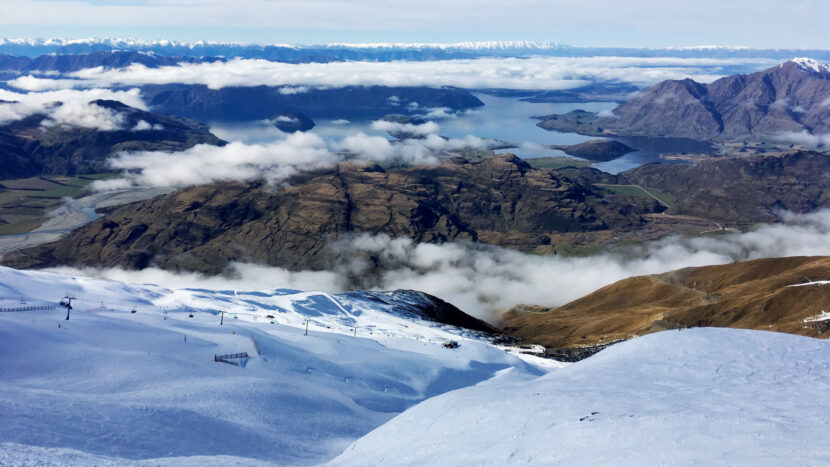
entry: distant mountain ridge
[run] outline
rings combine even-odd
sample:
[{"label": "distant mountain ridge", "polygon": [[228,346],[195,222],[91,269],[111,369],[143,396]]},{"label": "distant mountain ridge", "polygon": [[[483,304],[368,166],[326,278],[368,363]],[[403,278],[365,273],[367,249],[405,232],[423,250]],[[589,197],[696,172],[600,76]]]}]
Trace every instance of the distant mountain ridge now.
[{"label": "distant mountain ridge", "polygon": [[221,61],[221,58],[200,58],[180,56],[168,56],[138,51],[127,51],[113,50],[74,54],[48,54],[31,57],[0,54],[0,72],[13,72],[21,74],[43,72],[54,72],[67,73],[95,67],[114,68],[120,68],[135,64],[140,64],[150,68],[155,68],[163,66],[173,66],[183,63],[192,63],[208,61]]},{"label": "distant mountain ridge", "polygon": [[72,54],[109,51],[143,51],[169,56],[197,57],[231,57],[254,58],[291,62],[349,60],[428,60],[493,56],[519,56],[542,55],[573,57],[582,56],[678,57],[701,58],[765,58],[784,59],[796,56],[809,56],[815,59],[830,60],[830,50],[762,49],[728,46],[669,47],[661,48],[607,47],[579,47],[544,41],[494,41],[443,43],[337,43],[312,45],[274,44],[255,44],[236,42],[149,40],[108,38],[59,39],[0,38],[0,53],[32,57],[47,54]]}]

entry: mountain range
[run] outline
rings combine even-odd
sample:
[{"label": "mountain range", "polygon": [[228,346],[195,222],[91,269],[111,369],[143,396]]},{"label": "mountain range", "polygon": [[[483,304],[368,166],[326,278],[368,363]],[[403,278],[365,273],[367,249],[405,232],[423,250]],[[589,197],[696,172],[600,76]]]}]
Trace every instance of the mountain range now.
[{"label": "mountain range", "polygon": [[0,72],[33,73],[52,72],[67,73],[89,68],[101,67],[108,68],[120,68],[135,64],[140,64],[150,68],[154,68],[162,66],[174,66],[180,63],[194,63],[208,61],[221,61],[221,58],[202,58],[160,55],[138,51],[126,51],[114,50],[79,54],[50,54],[33,57],[17,56],[6,54],[0,54]]},{"label": "mountain range", "polygon": [[822,60],[830,60],[830,50],[767,49],[753,49],[745,47],[720,47],[714,46],[659,48],[595,47],[579,47],[543,41],[499,41],[444,43],[391,43],[299,45],[283,44],[267,45],[210,41],[182,42],[167,40],[103,39],[38,39],[0,38],[0,53],[33,57],[46,54],[77,54],[117,50],[150,52],[161,55],[188,57],[229,57],[256,58],[288,62],[320,62],[346,60],[375,60],[382,61],[405,60],[426,60],[472,58],[487,56],[526,56],[541,55],[570,57],[587,56],[664,57],[702,58],[757,58],[786,59],[795,56],[808,56]]},{"label": "mountain range", "polygon": [[794,59],[766,70],[746,75],[740,74],[725,77],[708,84],[699,83],[689,79],[663,81],[634,96],[614,109],[612,114],[591,114],[586,112],[544,117],[539,126],[550,130],[579,132],[584,134],[686,138],[699,140],[726,141],[758,140],[787,141],[795,135],[818,136],[830,133],[830,67],[810,59]]},{"label": "mountain range", "polygon": [[528,251],[551,243],[551,233],[630,230],[644,223],[643,215],[666,209],[653,199],[631,197],[593,187],[552,171],[534,169],[514,155],[499,155],[474,162],[459,156],[434,167],[382,168],[376,164],[344,163],[333,169],[304,173],[290,180],[290,187],[271,187],[264,183],[221,183],[187,188],[145,202],[119,207],[93,223],[74,231],[63,240],[3,257],[4,262],[15,267],[40,267],[59,264],[107,265],[139,270],[152,265],[163,268],[221,273],[231,261],[255,262],[293,269],[328,269],[339,255],[329,247],[332,241],[347,234],[369,233],[408,237],[418,242],[441,243],[456,240],[469,240]]},{"label": "mountain range", "polygon": [[329,245],[341,236],[362,233],[383,234],[431,243],[466,240],[526,251],[552,253],[578,245],[594,247],[616,242],[654,239],[675,233],[711,230],[718,224],[746,229],[757,223],[778,221],[781,210],[803,213],[830,206],[830,182],[822,175],[830,169],[830,158],[820,152],[794,151],[781,154],[714,159],[693,165],[650,164],[615,176],[589,168],[534,169],[526,162],[512,155],[498,155],[477,160],[454,156],[435,167],[388,167],[349,161],[333,169],[303,173],[290,180],[290,186],[275,189],[264,183],[223,183],[185,188],[147,201],[121,206],[59,241],[4,256],[3,263],[16,267],[40,267],[73,264],[141,269],[152,265],[169,269],[221,273],[231,261],[260,263],[292,269],[328,269],[339,258]]}]

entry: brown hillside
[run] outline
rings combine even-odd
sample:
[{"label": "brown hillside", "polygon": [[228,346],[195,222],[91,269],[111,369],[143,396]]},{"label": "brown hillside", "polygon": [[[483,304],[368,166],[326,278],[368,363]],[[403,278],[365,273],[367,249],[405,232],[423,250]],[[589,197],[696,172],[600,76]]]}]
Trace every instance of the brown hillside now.
[{"label": "brown hillside", "polygon": [[830,310],[830,283],[790,287],[799,284],[830,280],[830,257],[789,257],[756,260],[725,265],[683,269],[658,275],[634,277],[617,282],[559,308],[547,309],[529,306],[516,307],[503,315],[502,328],[505,332],[551,348],[565,348],[599,344],[667,329],[701,326],[728,327],[771,330],[816,337],[830,337],[830,321],[804,323],[804,320]]},{"label": "brown hillside", "polygon": [[74,264],[141,269],[151,265],[168,269],[221,273],[232,260],[298,269],[329,269],[339,253],[329,248],[331,241],[345,234],[371,233],[410,238],[418,242],[439,243],[463,239],[523,250],[549,246],[553,234],[568,233],[630,231],[645,222],[644,215],[664,210],[655,200],[615,194],[546,170],[536,170],[514,155],[499,155],[481,160],[452,159],[433,167],[383,167],[345,162],[334,168],[298,174],[288,187],[273,187],[261,182],[247,184],[230,182],[190,187],[143,202],[122,206],[55,243],[47,244],[3,257],[4,264],[20,268]]}]

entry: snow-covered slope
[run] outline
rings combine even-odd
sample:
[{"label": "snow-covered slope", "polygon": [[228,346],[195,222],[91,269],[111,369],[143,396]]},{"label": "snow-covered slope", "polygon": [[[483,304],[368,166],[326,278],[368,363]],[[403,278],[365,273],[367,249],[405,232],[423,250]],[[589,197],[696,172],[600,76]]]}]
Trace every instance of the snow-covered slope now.
[{"label": "snow-covered slope", "polygon": [[538,378],[510,370],[482,384],[433,398],[409,410],[355,443],[333,465],[806,465],[826,465],[830,452],[830,342],[797,336],[760,331],[702,328],[658,333],[616,345],[591,358]]},{"label": "snow-covered slope", "polygon": [[[248,464],[258,461],[286,464],[322,463],[336,456],[350,443],[407,408],[427,398],[488,379],[507,368],[532,376],[543,372],[471,333],[418,318],[414,312],[418,294],[324,294],[279,290],[258,292],[179,290],[0,268],[0,309],[54,304],[67,293],[77,296],[68,322],[63,309],[0,313],[0,465],[43,463],[86,465],[141,461],[147,464]],[[247,353],[249,358],[231,359],[241,367],[214,361],[215,354]],[[452,350],[441,347],[448,337],[457,340],[461,347]]]},{"label": "snow-covered slope", "polygon": [[[0,313],[0,465],[263,465],[267,464],[402,465],[662,465],[715,464],[818,465],[830,458],[830,342],[769,332],[722,329],[695,329],[657,333],[618,344],[580,363],[543,368],[531,357],[510,355],[476,333],[421,319],[422,295],[412,292],[327,294],[274,289],[260,292],[185,290],[0,268],[0,309],[50,305],[66,294],[76,295],[70,321],[62,309]],[[248,357],[227,359],[240,366],[214,361],[216,355],[246,353]],[[448,338],[461,344],[453,351],[440,345]]]}]

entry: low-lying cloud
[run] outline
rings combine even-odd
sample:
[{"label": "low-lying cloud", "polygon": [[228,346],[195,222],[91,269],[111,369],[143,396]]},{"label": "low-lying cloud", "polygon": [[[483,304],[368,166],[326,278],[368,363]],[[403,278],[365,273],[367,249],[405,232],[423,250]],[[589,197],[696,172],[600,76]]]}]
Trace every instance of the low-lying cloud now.
[{"label": "low-lying cloud", "polygon": [[404,125],[378,121],[379,127],[389,124],[391,129],[413,127],[420,137],[394,141],[378,136],[371,136],[361,132],[330,143],[313,132],[296,132],[278,141],[259,144],[233,142],[223,146],[201,144],[180,152],[146,151],[120,153],[108,161],[113,168],[125,171],[123,178],[93,182],[92,188],[101,191],[126,189],[131,186],[180,187],[223,181],[249,181],[263,179],[272,184],[280,184],[300,172],[331,167],[346,160],[373,162],[393,161],[406,165],[433,165],[439,163],[442,152],[467,148],[486,149],[498,145],[497,141],[471,136],[460,138],[444,138],[434,133],[441,129],[433,121],[423,125]]},{"label": "low-lying cloud", "polygon": [[439,129],[439,125],[432,121],[428,121],[421,124],[405,123],[382,120],[372,122],[371,126],[373,130],[380,131],[384,131],[391,134],[403,134],[422,137],[431,134],[437,133]]},{"label": "low-lying cloud", "polygon": [[[289,272],[285,269],[234,263],[227,276],[207,278],[191,274],[177,275],[170,272],[151,269],[134,273],[121,270],[82,270],[62,269],[66,273],[80,273],[130,282],[150,282],[169,287],[178,286],[250,289],[289,288],[338,292],[355,286],[355,278],[360,278],[360,286],[377,290],[416,289],[441,297],[469,313],[491,321],[497,320],[499,311],[521,304],[534,304],[551,307],[562,305],[612,283],[631,276],[660,273],[685,267],[712,265],[759,258],[805,255],[830,255],[830,209],[806,215],[782,214],[782,223],[763,226],[751,232],[715,237],[680,238],[676,237],[587,257],[538,256],[481,244],[462,242],[442,244],[418,244],[409,239],[367,234],[343,237],[330,246],[340,254],[341,261],[326,271]],[[376,271],[366,259],[368,255],[376,259],[380,268]],[[811,280],[830,279],[817,276]]]},{"label": "low-lying cloud", "polygon": [[[146,107],[140,96],[139,90],[116,91],[96,88],[85,90],[75,90],[67,89],[54,91],[23,93],[17,93],[0,89],[0,100],[6,101],[0,104],[0,124],[4,124],[38,114],[47,116],[41,124],[45,127],[78,127],[96,129],[100,131],[108,131],[124,129],[125,119],[123,115],[110,109],[96,105],[90,102],[100,99],[118,100],[128,105],[142,109]],[[146,130],[154,128],[146,122],[147,128],[137,125],[133,130]]]},{"label": "low-lying cloud", "polygon": [[164,187],[173,187],[203,184],[218,181],[246,181],[261,179],[274,183],[279,183],[301,171],[330,166],[338,161],[338,157],[328,149],[326,142],[318,136],[310,133],[298,132],[287,136],[285,140],[266,144],[249,144],[234,142],[221,146],[201,144],[180,152],[148,151],[121,153],[109,161],[112,167],[128,171],[123,179],[95,181],[93,188],[99,190],[123,189],[133,185]]},{"label": "low-lying cloud", "polygon": [[795,144],[807,147],[816,148],[830,145],[830,134],[823,134],[815,135],[810,133],[803,129],[801,132],[786,132],[778,134],[774,139],[781,142]]},{"label": "low-lying cloud", "polygon": [[752,69],[775,65],[775,61],[767,59],[719,59],[646,57],[539,57],[526,58],[491,58],[433,61],[364,62],[358,61],[292,64],[253,59],[235,59],[223,62],[201,63],[181,63],[177,65],[152,68],[139,64],[117,69],[97,67],[70,73],[66,79],[40,78],[29,75],[12,80],[7,83],[19,89],[38,91],[46,89],[127,86],[176,83],[205,85],[212,89],[234,86],[252,86],[265,85],[279,87],[281,92],[287,94],[307,91],[309,87],[379,86],[425,86],[436,87],[451,86],[472,89],[498,88],[503,89],[552,90],[570,89],[598,81],[620,81],[643,85],[650,85],[666,79],[681,79],[689,77],[702,82],[710,82],[727,74],[725,67],[742,66]]},{"label": "low-lying cloud", "polygon": [[260,265],[238,263],[233,265],[225,275],[209,276],[198,273],[176,272],[152,268],[136,271],[113,268],[109,269],[61,267],[51,268],[46,271],[69,275],[97,277],[133,284],[154,284],[171,289],[184,288],[198,288],[222,290],[243,290],[248,291],[278,288],[298,290],[323,290],[321,284],[328,284],[326,290],[334,292],[343,291],[346,284],[342,282],[343,277],[336,272],[324,271],[308,271],[294,272],[283,269]]}]

